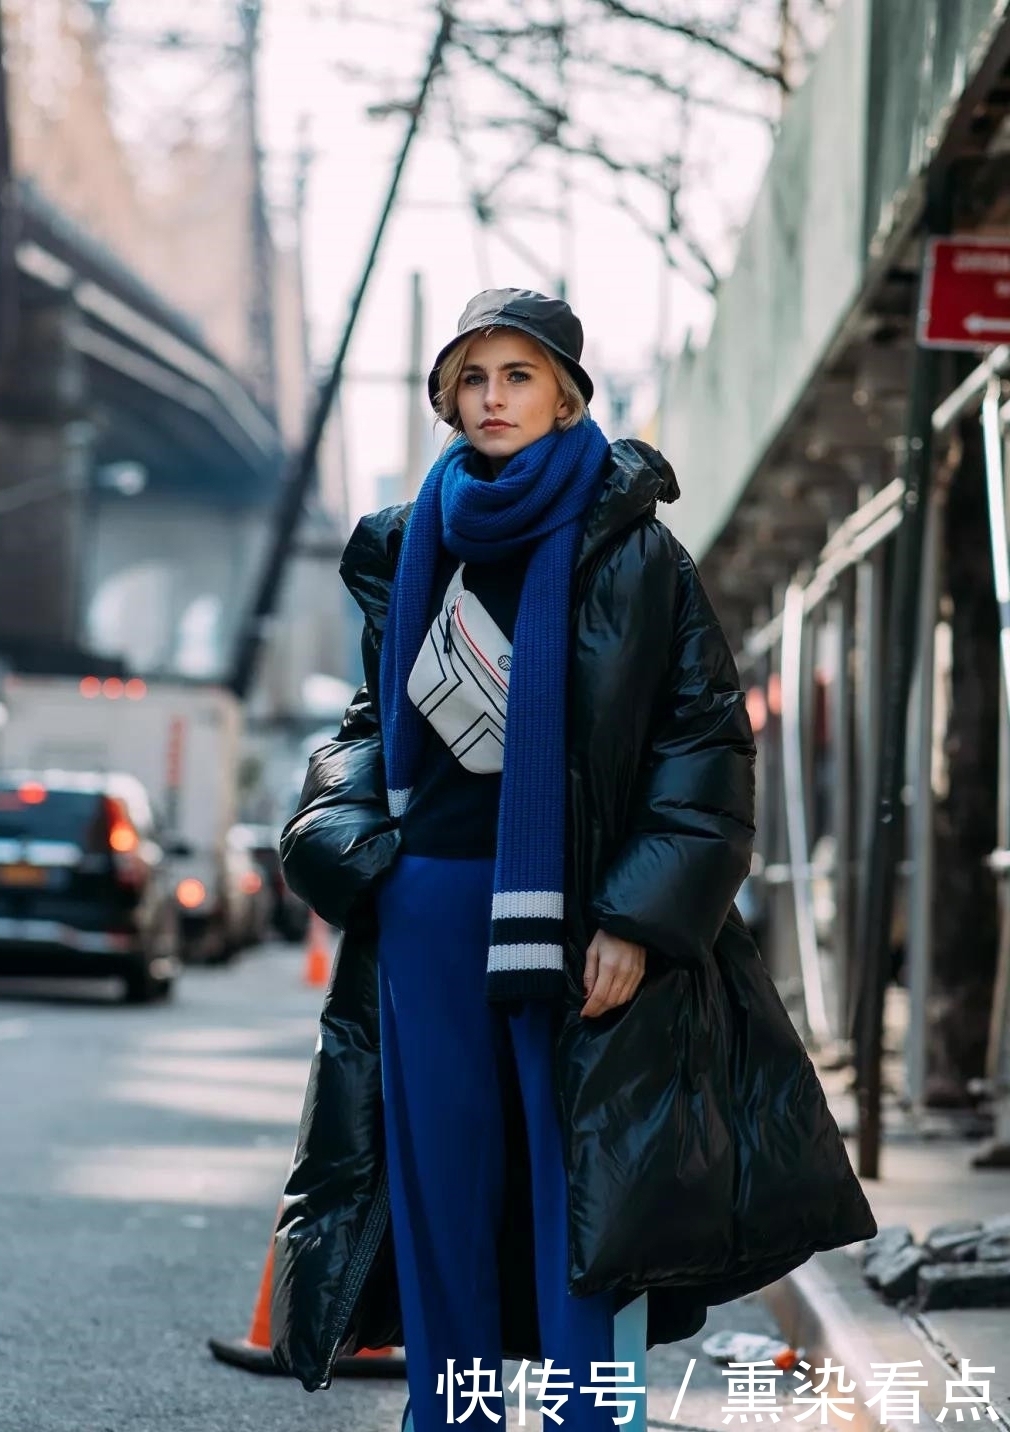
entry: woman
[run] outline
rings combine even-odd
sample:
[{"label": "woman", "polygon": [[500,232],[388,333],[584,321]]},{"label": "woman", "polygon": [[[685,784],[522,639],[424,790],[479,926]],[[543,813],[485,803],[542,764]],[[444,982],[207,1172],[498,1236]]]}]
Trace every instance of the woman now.
[{"label": "woman", "polygon": [[433,466],[414,505],[364,518],[348,542],[341,572],[364,612],[364,682],[335,741],[313,757],[300,809],[281,837],[289,883],[346,937],[326,1004],[300,1138],[279,1224],[273,1314],[277,1360],[311,1388],[327,1384],[335,1355],[405,1340],[415,1432],[447,1425],[446,1367],[498,1369],[502,1355],[553,1360],[573,1385],[561,1415],[575,1431],[612,1426],[615,1403],[583,1393],[593,1364],[614,1359],[613,1315],[646,1291],[649,1344],[688,1336],[703,1324],[706,1306],[763,1286],[819,1250],[871,1236],[876,1229],[806,1055],[732,905],[752,850],[753,743],[733,662],[690,560],[654,508],[678,495],[671,467],[644,443],[608,443],[587,414],[593,384],[581,365],[582,328],[565,302],[512,288],[474,297],[428,378],[434,409],[459,435]]}]

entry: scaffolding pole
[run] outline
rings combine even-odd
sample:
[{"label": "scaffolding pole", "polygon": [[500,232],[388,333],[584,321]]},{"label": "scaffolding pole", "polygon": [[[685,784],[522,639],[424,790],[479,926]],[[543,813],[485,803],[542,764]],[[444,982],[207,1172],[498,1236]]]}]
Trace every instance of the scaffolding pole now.
[{"label": "scaffolding pole", "polygon": [[909,996],[908,1028],[905,1051],[906,1085],[909,1100],[916,1109],[924,1103],[927,1072],[927,1038],[929,983],[933,960],[933,910],[935,883],[935,859],[934,804],[932,775],[936,629],[939,595],[942,525],[945,489],[937,488],[930,498],[926,520],[913,709],[913,732],[911,782],[917,795],[910,813],[910,844],[911,878],[908,896],[907,980]]},{"label": "scaffolding pole", "polygon": [[904,773],[907,714],[918,623],[924,533],[932,480],[932,416],[937,365],[935,352],[920,348],[915,353],[911,379],[901,523],[896,533],[893,578],[888,611],[887,656],[876,769],[873,775],[870,838],[858,919],[858,947],[861,953],[855,1034],[857,1054],[856,1067],[859,1111],[858,1170],[860,1177],[879,1178],[884,1000],[889,970],[889,941],[898,858],[899,810]]},{"label": "scaffolding pole", "polygon": [[784,602],[781,649],[781,704],[782,768],[788,854],[792,873],[792,887],[796,933],[806,1019],[811,1035],[822,1048],[830,1043],[831,1032],[815,925],[811,884],[802,712],[803,697],[804,589],[794,581],[787,589]]},{"label": "scaffolding pole", "polygon": [[1002,682],[1000,709],[1000,764],[998,834],[998,847],[988,861],[999,885],[999,935],[985,1071],[992,1091],[995,1117],[995,1146],[987,1155],[987,1163],[1010,1163],[1010,893],[1006,884],[1010,869],[1008,802],[1008,743],[1007,722],[1010,717],[1010,554],[1008,536],[1000,378],[993,373],[987,379],[981,414],[994,585],[1000,626],[999,644]]},{"label": "scaffolding pole", "polygon": [[976,1167],[1010,1165],[1010,890],[1007,883],[1010,872],[1010,559],[1006,511],[1005,410],[1001,410],[1001,376],[1010,370],[1010,344],[997,346],[934,411],[931,422],[934,435],[943,436],[980,403],[994,587],[1000,626],[1000,730],[997,847],[987,859],[999,892],[999,934],[986,1061],[986,1074],[993,1103],[994,1139],[991,1147],[971,1160]]}]

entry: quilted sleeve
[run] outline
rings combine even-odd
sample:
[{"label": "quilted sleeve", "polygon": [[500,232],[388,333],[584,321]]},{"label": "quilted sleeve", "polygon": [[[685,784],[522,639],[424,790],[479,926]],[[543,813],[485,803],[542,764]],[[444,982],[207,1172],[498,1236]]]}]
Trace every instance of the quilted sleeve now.
[{"label": "quilted sleeve", "polygon": [[683,962],[699,962],[709,955],[750,864],[754,832],[754,740],[734,661],[690,556],[673,540],[678,569],[673,591],[668,662],[654,701],[648,753],[637,784],[629,832],[595,894],[591,911],[601,929]]},{"label": "quilted sleeve", "polygon": [[388,811],[379,719],[369,692],[369,680],[377,680],[377,652],[366,631],[362,644],[366,681],[352,699],[336,738],[312,754],[297,810],[280,835],[280,852],[284,875],[291,888],[328,923],[343,929],[354,901],[392,863],[401,837]]}]

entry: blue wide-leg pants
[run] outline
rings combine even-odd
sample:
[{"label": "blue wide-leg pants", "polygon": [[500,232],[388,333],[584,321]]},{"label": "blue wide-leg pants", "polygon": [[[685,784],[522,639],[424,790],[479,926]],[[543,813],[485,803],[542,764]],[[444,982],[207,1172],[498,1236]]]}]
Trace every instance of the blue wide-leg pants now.
[{"label": "blue wide-leg pants", "polygon": [[[554,1088],[551,1013],[547,1005],[528,1002],[514,1015],[486,1003],[485,980],[494,862],[402,855],[380,886],[378,898],[382,1071],[392,1219],[414,1432],[439,1432],[447,1426],[447,1398],[435,1390],[451,1359],[457,1372],[473,1368],[493,1369],[500,1390],[502,1354],[496,1246],[505,1188],[504,1070],[510,1044],[519,1078],[530,1155],[536,1284],[542,1351],[573,1385],[559,1413],[567,1432],[612,1432],[614,1414],[578,1390],[590,1383],[590,1362],[614,1360],[613,1304],[608,1294],[574,1298],[567,1289],[567,1188]],[[472,1426],[500,1426],[477,1409],[466,1420]],[[484,1405],[503,1415],[503,1399],[487,1398]],[[470,1404],[457,1386],[457,1416]]]}]

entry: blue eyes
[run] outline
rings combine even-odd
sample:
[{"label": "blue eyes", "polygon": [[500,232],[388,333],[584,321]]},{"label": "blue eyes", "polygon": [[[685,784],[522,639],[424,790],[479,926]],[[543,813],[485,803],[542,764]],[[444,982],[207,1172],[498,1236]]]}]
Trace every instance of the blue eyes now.
[{"label": "blue eyes", "polygon": [[[485,381],[484,375],[479,373],[468,373],[462,378],[462,383],[467,386],[475,386]],[[506,375],[509,381],[515,380],[521,382],[529,381],[530,374],[522,370],[512,370]]]}]

